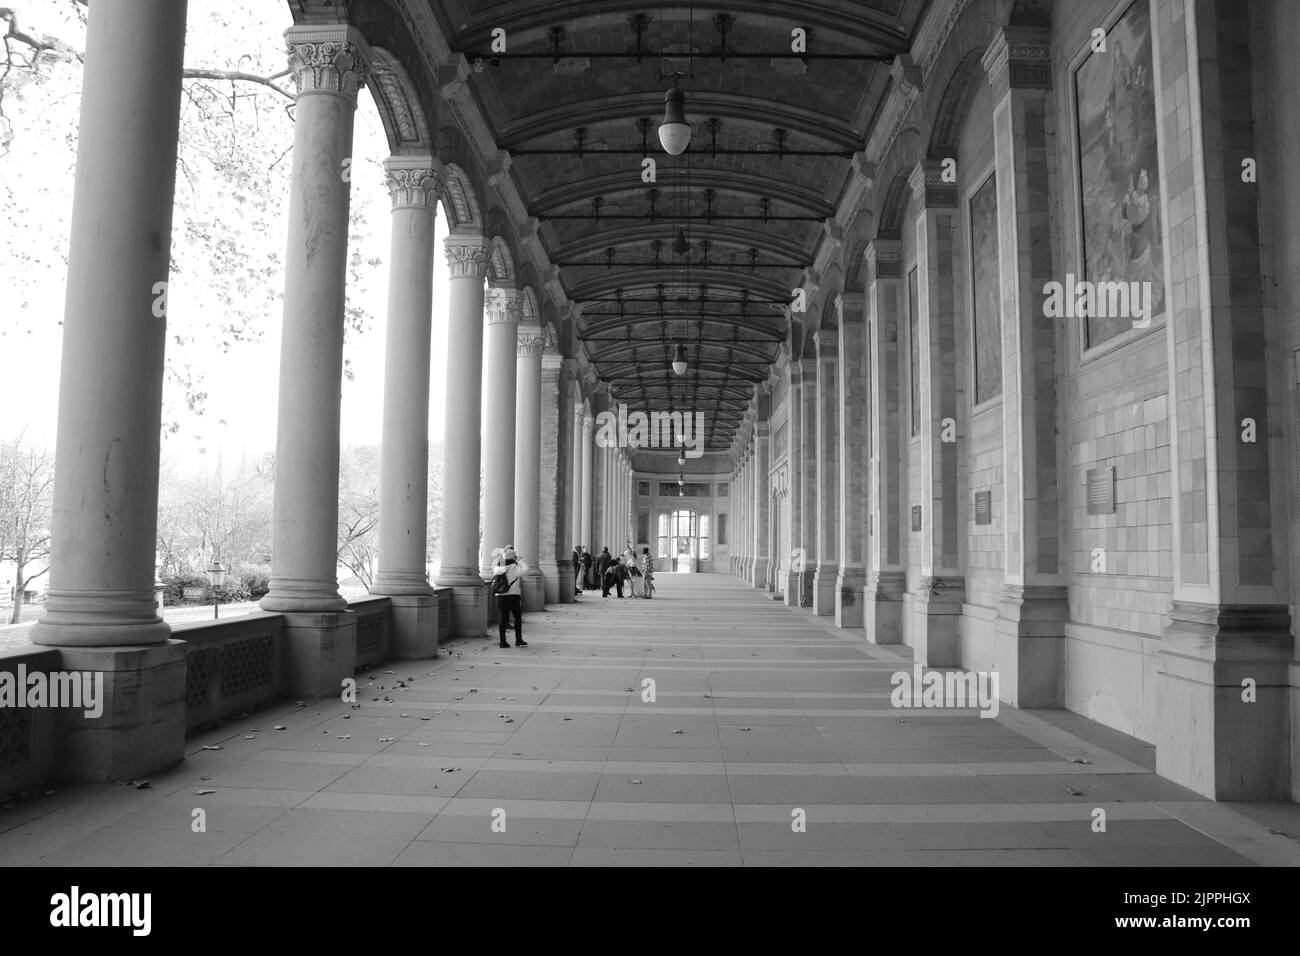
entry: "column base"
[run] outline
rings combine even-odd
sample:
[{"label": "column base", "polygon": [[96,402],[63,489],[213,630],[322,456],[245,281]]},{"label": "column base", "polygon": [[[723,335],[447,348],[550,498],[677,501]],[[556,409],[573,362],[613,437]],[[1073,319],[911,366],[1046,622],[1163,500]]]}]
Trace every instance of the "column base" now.
[{"label": "column base", "polygon": [[88,718],[82,710],[60,710],[61,754],[58,766],[60,776],[74,780],[104,782],[137,779],[178,763],[184,756],[186,713],[186,659],[183,641],[170,640],[164,644],[147,647],[62,647],[58,668],[103,674],[102,714]]},{"label": "column base", "polygon": [[834,616],[836,612],[837,597],[836,584],[838,573],[838,567],[833,564],[826,564],[818,567],[814,573],[813,586],[813,611],[818,616]]},{"label": "column base", "polygon": [[439,578],[436,584],[452,588],[450,637],[455,638],[480,638],[486,635],[489,618],[489,605],[493,605],[491,612],[495,613],[495,602],[490,599],[489,589],[479,577],[465,577]]},{"label": "column base", "polygon": [[1284,606],[1246,606],[1208,605],[1174,601],[1163,636],[1158,677],[1157,773],[1214,800],[1289,800],[1292,788],[1287,763],[1289,745],[1291,639],[1289,610]]},{"label": "column base", "polygon": [[521,607],[524,612],[531,612],[544,610],[546,601],[546,580],[541,570],[533,569],[525,573],[521,583],[522,595]]},{"label": "column base", "polygon": [[902,644],[904,636],[903,615],[903,599],[906,589],[905,574],[901,571],[873,572],[863,589],[863,624],[868,642],[883,645]]},{"label": "column base", "polygon": [[571,603],[575,600],[575,574],[571,563],[550,562],[541,564],[541,570],[544,581],[544,600],[546,604]]},{"label": "column base", "polygon": [[356,613],[344,611],[336,613],[284,613],[284,666],[285,694],[295,697],[336,697],[340,695],[343,680],[354,676],[356,664]]},{"label": "column base", "polygon": [[439,601],[432,593],[421,595],[389,595],[392,627],[391,657],[398,660],[418,660],[438,657]]},{"label": "column base", "polygon": [[788,570],[786,574],[786,582],[784,600],[785,606],[797,607],[801,606],[802,589],[804,576],[802,571]]},{"label": "column base", "polygon": [[864,591],[866,584],[866,568],[839,568],[836,581],[835,610],[836,626],[842,628],[862,628],[864,624]]},{"label": "column base", "polygon": [[759,557],[755,559],[750,580],[753,588],[768,588],[769,566],[769,559],[763,557]]},{"label": "column base", "polygon": [[269,593],[262,598],[259,605],[262,610],[274,613],[314,613],[321,614],[347,611],[347,602],[339,595],[337,580],[304,579],[279,577],[272,575]]},{"label": "column base", "polygon": [[999,676],[999,693],[1002,700],[1017,708],[1063,708],[1064,629],[1069,613],[1067,588],[1060,586],[1032,586],[1005,585],[996,623],[996,659]]},{"label": "column base", "polygon": [[75,595],[52,592],[42,618],[28,629],[27,639],[36,644],[59,647],[122,647],[166,644],[172,629],[160,618],[156,595],[149,591],[149,601],[137,600],[137,592],[79,592]]},{"label": "column base", "polygon": [[925,667],[961,667],[961,653],[958,623],[965,598],[964,578],[955,576],[924,576],[920,580],[916,591],[907,595],[906,601],[909,611],[906,619],[908,643],[914,648],[914,659]]}]

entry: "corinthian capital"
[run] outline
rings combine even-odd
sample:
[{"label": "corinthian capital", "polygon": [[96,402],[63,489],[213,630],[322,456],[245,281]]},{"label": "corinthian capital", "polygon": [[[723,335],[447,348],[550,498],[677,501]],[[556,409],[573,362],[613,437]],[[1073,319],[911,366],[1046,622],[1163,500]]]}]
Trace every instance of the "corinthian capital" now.
[{"label": "corinthian capital", "polygon": [[449,270],[449,276],[454,279],[468,277],[482,280],[486,275],[488,256],[487,240],[481,235],[452,233],[445,241],[445,249]]},{"label": "corinthian capital", "polygon": [[429,157],[403,157],[390,157],[384,163],[386,183],[394,209],[415,207],[435,210],[441,193],[442,184],[440,175]]},{"label": "corinthian capital", "polygon": [[299,96],[312,93],[330,93],[342,95],[355,102],[359,90],[369,76],[370,49],[359,31],[352,26],[292,26],[285,33],[290,68],[294,75]]},{"label": "corinthian capital", "polygon": [[518,324],[520,316],[520,297],[517,289],[507,286],[492,286],[487,291],[484,303],[488,324],[493,325],[508,322]]},{"label": "corinthian capital", "polygon": [[546,338],[540,325],[529,324],[520,326],[517,333],[517,356],[541,356],[546,343]]}]

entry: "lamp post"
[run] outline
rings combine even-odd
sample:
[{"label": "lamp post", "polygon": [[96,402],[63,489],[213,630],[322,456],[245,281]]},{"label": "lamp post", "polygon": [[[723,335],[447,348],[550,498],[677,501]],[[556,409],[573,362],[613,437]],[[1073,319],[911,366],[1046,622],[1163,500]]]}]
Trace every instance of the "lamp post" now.
[{"label": "lamp post", "polygon": [[219,619],[219,589],[224,585],[227,569],[222,565],[220,561],[214,558],[213,562],[207,570],[213,590],[214,610],[214,620]]}]

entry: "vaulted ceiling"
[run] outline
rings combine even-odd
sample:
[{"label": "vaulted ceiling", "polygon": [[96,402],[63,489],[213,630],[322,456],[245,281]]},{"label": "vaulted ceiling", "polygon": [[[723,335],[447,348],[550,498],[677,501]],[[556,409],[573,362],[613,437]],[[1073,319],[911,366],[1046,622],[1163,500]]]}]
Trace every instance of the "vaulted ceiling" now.
[{"label": "vaulted ceiling", "polygon": [[[789,328],[785,310],[813,260],[886,92],[891,58],[907,49],[926,0],[742,0],[722,5],[683,2],[656,4],[623,0],[429,0],[453,49],[472,64],[471,83],[498,147],[509,153],[512,174],[568,298],[580,308],[577,336],[613,400],[637,408],[704,412],[711,451],[726,449],[754,389],[766,377]],[[658,142],[665,95],[676,75],[693,135],[684,154],[670,157]],[[674,377],[669,364],[678,343],[687,345],[689,372]],[[806,56],[792,51],[794,29],[806,31]],[[645,182],[646,157],[655,161],[654,182]],[[686,253],[673,249],[680,232],[691,246]]]}]

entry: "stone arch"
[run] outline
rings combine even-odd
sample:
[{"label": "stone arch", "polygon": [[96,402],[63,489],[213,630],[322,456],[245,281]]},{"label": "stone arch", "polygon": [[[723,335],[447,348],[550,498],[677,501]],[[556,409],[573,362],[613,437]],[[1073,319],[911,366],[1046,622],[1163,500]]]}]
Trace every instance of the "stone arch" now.
[{"label": "stone arch", "polygon": [[443,185],[442,202],[451,228],[466,230],[482,230],[483,222],[478,201],[472,184],[462,168],[453,163],[443,165]]},{"label": "stone arch", "polygon": [[530,286],[525,285],[521,290],[520,299],[520,314],[521,322],[541,324],[541,315],[536,295]]},{"label": "stone arch", "polygon": [[981,60],[1007,16],[1007,0],[973,0],[963,11],[927,73],[924,115],[932,117],[927,157],[938,158],[955,155],[956,144],[979,83],[985,82]]},{"label": "stone arch", "polygon": [[818,302],[821,319],[820,323],[813,328],[833,329],[838,327],[838,318],[833,306],[834,298],[844,287],[844,270],[837,261],[828,268],[819,288]]},{"label": "stone arch", "polygon": [[517,286],[517,277],[513,256],[507,243],[501,236],[495,234],[490,241],[488,252],[488,261],[487,276],[489,284],[493,286]]},{"label": "stone arch", "polygon": [[880,207],[876,219],[878,223],[877,235],[881,238],[900,238],[907,208],[912,197],[908,179],[922,156],[923,131],[915,125],[909,125],[897,137],[883,166],[882,175],[879,182],[886,185],[880,200]]},{"label": "stone arch", "polygon": [[368,87],[375,102],[389,143],[390,152],[395,155],[406,153],[429,153],[433,147],[423,107],[406,69],[396,56],[386,48],[372,46],[371,74]]}]

